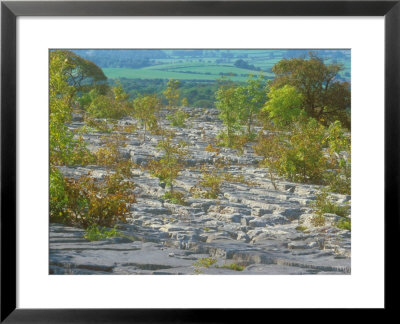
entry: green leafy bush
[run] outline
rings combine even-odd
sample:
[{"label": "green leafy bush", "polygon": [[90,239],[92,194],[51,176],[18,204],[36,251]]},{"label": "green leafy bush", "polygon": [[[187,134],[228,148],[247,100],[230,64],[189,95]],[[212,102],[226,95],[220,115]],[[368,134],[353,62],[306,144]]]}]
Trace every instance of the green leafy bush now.
[{"label": "green leafy bush", "polygon": [[217,260],[213,258],[209,257],[207,258],[201,258],[197,260],[194,264],[196,266],[209,267],[217,262]]},{"label": "green leafy bush", "polygon": [[349,218],[342,218],[334,225],[339,228],[344,230],[348,230],[351,231],[351,219]]},{"label": "green leafy bush", "polygon": [[233,142],[233,136],[240,128],[240,104],[242,100],[237,97],[241,95],[241,90],[230,82],[228,81],[220,85],[216,93],[216,106],[220,112],[219,117],[222,121],[226,127],[224,131],[220,133],[221,143],[225,146],[231,147]]},{"label": "green leafy bush", "polygon": [[297,182],[329,185],[331,191],[342,193],[350,193],[351,168],[350,149],[350,139],[344,133],[339,122],[332,124],[328,129],[320,124],[315,119],[311,119],[298,121],[293,124],[290,131],[284,131],[276,127],[266,132],[260,132],[258,138],[258,143],[254,146],[255,152],[263,157],[262,166],[267,167],[273,184],[275,174]]},{"label": "green leafy bush", "polygon": [[180,95],[180,91],[179,89],[180,85],[180,81],[172,79],[170,79],[167,84],[167,87],[163,93],[168,102],[168,108],[172,109],[178,107]]},{"label": "green leafy bush", "polygon": [[127,116],[132,113],[132,104],[128,101],[129,95],[125,93],[120,84],[117,84],[108,94],[104,95],[98,95],[92,99],[87,111],[93,117],[100,118],[115,119],[119,119],[123,117]]},{"label": "green leafy bush", "polygon": [[346,134],[340,122],[336,121],[329,126],[327,131],[326,142],[328,146],[327,150],[328,156],[328,167],[331,171],[325,173],[325,182],[329,187],[331,191],[343,194],[351,195],[351,139],[350,135]]},{"label": "green leafy bush", "polygon": [[217,259],[209,257],[204,257],[206,258],[199,258],[193,265],[195,268],[195,272],[200,273],[201,273],[201,268],[208,268],[217,262]]},{"label": "green leafy bush", "polygon": [[277,131],[267,135],[260,134],[258,143],[255,147],[256,153],[264,157],[263,164],[268,167],[271,177],[273,173],[286,177],[291,181],[307,183],[321,183],[323,178],[323,174],[326,169],[326,159],[323,149],[323,141],[326,129],[314,119],[310,119],[306,121],[295,123],[291,132],[287,132]]},{"label": "green leafy bush", "polygon": [[49,203],[50,219],[55,222],[65,223],[68,218],[67,212],[69,201],[68,193],[66,187],[67,185],[62,174],[57,168],[51,166],[50,170],[49,181]]},{"label": "green leafy bush", "polygon": [[186,205],[186,203],[184,199],[184,194],[180,192],[176,191],[168,191],[170,192],[166,192],[161,198],[162,198],[169,202],[169,203],[182,205]]},{"label": "green leafy bush", "polygon": [[186,125],[186,121],[189,116],[186,112],[181,109],[177,109],[173,114],[166,115],[168,116],[166,118],[170,121],[172,126],[179,127],[185,127]]},{"label": "green leafy bush", "polygon": [[316,195],[316,200],[311,203],[311,207],[313,207],[314,208],[317,215],[322,215],[326,213],[329,213],[337,215],[342,217],[346,217],[349,215],[350,207],[349,205],[341,206],[333,202],[329,195],[329,194],[326,189],[321,191],[322,192]]},{"label": "green leafy bush", "polygon": [[121,174],[116,173],[106,176],[104,180],[99,181],[88,176],[82,176],[78,179],[70,178],[63,178],[59,171],[53,171],[50,175],[50,220],[54,222],[60,222],[80,226],[86,228],[93,225],[104,226],[110,227],[118,221],[125,221],[127,216],[129,215],[130,205],[135,202],[135,197],[132,191],[133,187],[133,183],[124,179]]},{"label": "green leafy bush", "polygon": [[246,267],[235,263],[230,263],[232,264],[225,264],[220,266],[216,266],[216,268],[221,268],[237,271],[243,271],[245,268]]},{"label": "green leafy bush", "polygon": [[283,126],[289,126],[294,122],[299,119],[303,112],[301,108],[303,99],[301,94],[294,87],[287,85],[280,88],[271,87],[271,88],[268,94],[268,100],[262,111],[268,112],[268,116],[276,125]]},{"label": "green leafy bush", "polygon": [[161,107],[161,102],[159,98],[155,95],[139,96],[135,99],[133,104],[134,106],[134,114],[133,112],[134,117],[138,119],[140,123],[143,127],[143,140],[146,141],[146,131],[149,130],[153,133],[158,130],[159,126],[158,124],[160,119],[159,114]]},{"label": "green leafy bush", "polygon": [[121,232],[117,230],[115,226],[111,229],[107,229],[106,227],[100,227],[97,225],[91,225],[85,229],[85,233],[83,237],[89,240],[90,241],[96,241],[107,238],[117,237],[121,237],[122,233]]},{"label": "green leafy bush", "polygon": [[177,176],[184,166],[184,160],[187,154],[186,143],[182,142],[176,144],[172,142],[172,137],[168,137],[163,140],[159,141],[157,145],[158,150],[163,152],[163,155],[161,159],[157,161],[150,161],[147,166],[148,170],[150,171],[151,175],[157,177],[168,186],[172,189],[173,183]]},{"label": "green leafy bush", "polygon": [[212,170],[208,170],[204,168],[200,179],[197,185],[191,188],[190,191],[195,198],[215,199],[219,197],[220,191],[220,187],[224,179],[222,174],[220,170],[220,167],[217,162]]}]

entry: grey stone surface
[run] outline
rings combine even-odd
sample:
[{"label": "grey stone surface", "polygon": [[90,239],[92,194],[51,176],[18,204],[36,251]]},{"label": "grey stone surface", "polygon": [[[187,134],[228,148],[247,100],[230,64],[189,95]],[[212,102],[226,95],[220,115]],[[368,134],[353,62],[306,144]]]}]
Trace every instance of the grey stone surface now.
[{"label": "grey stone surface", "polygon": [[[277,190],[272,184],[265,169],[258,167],[259,157],[253,153],[252,144],[247,145],[242,156],[235,149],[221,148],[219,155],[231,164],[224,171],[236,176],[243,175],[246,183],[224,182],[221,187],[221,193],[217,199],[194,198],[189,189],[198,184],[201,166],[212,170],[217,155],[213,152],[206,152],[205,147],[210,144],[223,126],[217,118],[217,110],[187,109],[191,117],[191,127],[179,129],[164,122],[163,127],[176,130],[175,141],[185,140],[188,144],[189,158],[185,169],[180,174],[174,187],[185,195],[186,206],[169,203],[160,198],[166,191],[159,181],[143,169],[135,168],[132,173],[137,201],[132,207],[126,223],[117,225],[123,236],[92,242],[83,238],[83,230],[58,224],[50,224],[50,244],[49,271],[53,274],[151,274],[166,275],[189,274],[300,274],[347,274],[351,272],[351,232],[334,227],[339,218],[336,214],[325,214],[326,225],[321,227],[314,227],[311,219],[315,216],[309,204],[320,190],[319,186],[288,182],[283,179],[276,179]],[[120,149],[122,153],[138,164],[144,166],[150,161],[161,157],[156,148],[160,136],[148,134],[144,144],[140,132],[124,133],[128,138],[127,145]],[[81,167],[60,167],[62,174],[72,177],[88,174],[99,179],[103,178],[110,170],[97,166]],[[101,146],[100,134],[94,133],[83,136],[91,149],[96,150]],[[209,267],[195,267],[195,262],[202,258],[213,258],[217,263]],[[352,197],[344,195],[333,195],[338,204],[348,204]],[[243,271],[235,271],[225,266],[233,263],[243,266]],[[84,125],[76,115],[70,128],[76,128]],[[135,120],[126,117],[122,123],[136,124]]]}]

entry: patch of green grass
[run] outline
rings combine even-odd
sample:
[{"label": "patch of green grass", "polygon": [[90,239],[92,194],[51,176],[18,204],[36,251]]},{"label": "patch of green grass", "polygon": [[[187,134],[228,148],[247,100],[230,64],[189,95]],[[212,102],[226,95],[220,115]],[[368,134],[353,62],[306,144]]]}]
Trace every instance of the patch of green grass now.
[{"label": "patch of green grass", "polygon": [[195,263],[194,261],[193,265],[195,268],[194,272],[198,274],[199,274],[203,273],[202,269],[204,268],[208,268],[217,262],[217,259],[211,258],[212,257],[207,257],[205,258],[199,258]]},{"label": "patch of green grass", "polygon": [[322,215],[326,213],[336,214],[337,215],[343,217],[345,217],[349,215],[350,207],[349,205],[340,206],[332,201],[331,198],[326,190],[324,190],[319,194],[317,194],[316,199],[311,205],[315,210],[316,214],[321,216]]},{"label": "patch of green grass", "polygon": [[108,229],[104,227],[100,227],[97,225],[92,225],[85,229],[85,234],[82,236],[90,241],[96,241],[107,238],[116,237],[122,237],[122,232],[118,231],[115,226],[113,229]]},{"label": "patch of green grass", "polygon": [[170,192],[166,192],[161,198],[172,204],[177,204],[185,206],[186,204],[183,193],[175,191],[168,191]]},{"label": "patch of green grass", "polygon": [[296,230],[301,231],[303,232],[307,230],[307,227],[300,225],[296,227]]},{"label": "patch of green grass", "polygon": [[244,175],[240,174],[241,175],[234,175],[228,172],[227,172],[223,174],[223,177],[224,181],[229,182],[236,183],[240,183],[245,184],[250,186],[255,185],[255,183],[251,181],[245,179]]},{"label": "patch of green grass", "polygon": [[312,225],[316,227],[324,226],[325,224],[325,217],[322,215],[317,215],[313,217],[311,221]]},{"label": "patch of green grass", "polygon": [[347,230],[351,231],[351,219],[349,218],[342,218],[335,224],[337,228],[345,230]]},{"label": "patch of green grass", "polygon": [[232,264],[225,264],[221,266],[216,266],[216,268],[221,268],[237,271],[242,271],[246,268],[244,266],[234,263],[230,263]]},{"label": "patch of green grass", "polygon": [[[108,78],[113,79],[125,78],[130,79],[164,79],[187,80],[204,80],[213,81],[221,78],[220,72],[212,74],[209,72],[202,73],[198,72],[191,73],[191,72],[161,69],[160,70],[143,68],[139,69],[125,68],[103,68],[103,71]],[[232,76],[229,78],[233,81],[237,81],[244,82],[248,79],[248,74],[244,71],[245,76]]]},{"label": "patch of green grass", "polygon": [[167,118],[170,121],[172,126],[179,127],[185,127],[186,125],[186,120],[188,119],[189,115],[184,111],[180,109],[179,109],[172,114],[167,115],[166,119]]},{"label": "patch of green grass", "polygon": [[209,267],[217,262],[217,259],[209,257],[204,257],[206,258],[201,258],[196,261],[192,266],[199,267],[209,268]]}]

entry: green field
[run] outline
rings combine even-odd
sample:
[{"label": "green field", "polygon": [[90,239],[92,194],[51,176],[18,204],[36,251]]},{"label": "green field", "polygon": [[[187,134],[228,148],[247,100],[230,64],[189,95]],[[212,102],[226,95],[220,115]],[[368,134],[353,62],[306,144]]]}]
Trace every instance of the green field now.
[{"label": "green field", "polygon": [[[288,58],[288,50],[233,50],[205,51],[204,56],[185,56],[184,54],[174,55],[172,50],[165,50],[169,57],[167,58],[157,58],[153,60],[150,66],[138,68],[133,68],[121,66],[107,67],[103,67],[104,72],[108,78],[113,79],[125,78],[130,79],[169,79],[201,81],[214,81],[224,76],[230,75],[231,81],[243,82],[247,80],[249,75],[257,75],[261,72],[254,70],[258,68],[262,70],[262,74],[269,79],[275,77],[271,71],[272,67],[283,58]],[[350,52],[347,52],[339,58],[332,56],[328,53],[322,58],[326,64],[338,63],[342,64],[344,69],[339,74],[340,78],[346,80],[350,80]],[[252,69],[242,68],[235,66],[235,62],[240,58],[253,67]]]},{"label": "green field", "polygon": [[[198,80],[211,81],[215,80],[221,76],[217,75],[195,74],[190,73],[186,73],[170,71],[138,69],[120,68],[104,68],[103,70],[106,76],[111,79],[127,78],[128,79],[165,79],[188,80]],[[238,77],[233,77],[232,80],[237,81],[243,81],[247,78]]]}]

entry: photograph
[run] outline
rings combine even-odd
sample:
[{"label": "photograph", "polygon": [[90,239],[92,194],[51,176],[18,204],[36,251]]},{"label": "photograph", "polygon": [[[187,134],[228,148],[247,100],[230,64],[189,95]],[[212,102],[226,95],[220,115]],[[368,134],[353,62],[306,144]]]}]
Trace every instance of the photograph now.
[{"label": "photograph", "polygon": [[284,48],[262,49],[240,48],[144,48],[136,49],[52,48],[48,50],[49,104],[49,275],[351,275],[351,48]]}]

